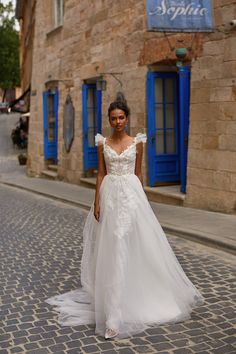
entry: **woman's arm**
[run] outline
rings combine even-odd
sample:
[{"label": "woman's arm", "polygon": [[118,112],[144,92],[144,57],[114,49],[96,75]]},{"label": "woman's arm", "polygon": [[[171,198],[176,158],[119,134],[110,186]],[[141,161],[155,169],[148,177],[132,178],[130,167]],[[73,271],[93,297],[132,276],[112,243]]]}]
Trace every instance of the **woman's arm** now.
[{"label": "woman's arm", "polygon": [[100,187],[103,179],[106,174],[106,169],[103,151],[103,144],[99,144],[101,145],[98,145],[98,172],[96,182],[96,188],[94,206],[94,215],[97,221],[99,221],[100,214],[99,195]]},{"label": "woman's arm", "polygon": [[135,174],[139,179],[142,185],[143,185],[142,165],[143,147],[143,143],[141,142],[136,145],[136,157],[135,170]]}]

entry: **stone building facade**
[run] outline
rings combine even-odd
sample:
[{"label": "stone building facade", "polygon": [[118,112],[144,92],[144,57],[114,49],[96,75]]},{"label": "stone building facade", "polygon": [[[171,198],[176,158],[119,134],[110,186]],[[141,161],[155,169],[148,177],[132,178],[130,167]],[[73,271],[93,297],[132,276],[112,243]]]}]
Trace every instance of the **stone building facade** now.
[{"label": "stone building facade", "polygon": [[[146,185],[156,190],[156,185],[182,183],[177,176],[175,181],[166,178],[154,180],[150,173],[160,167],[165,165],[167,177],[171,159],[160,165],[160,159],[162,146],[161,127],[154,137],[150,132],[152,107],[167,111],[176,119],[165,135],[167,149],[170,155],[178,141],[182,147],[188,141],[188,152],[186,172],[186,193],[183,204],[187,206],[232,213],[236,210],[236,28],[230,25],[230,21],[236,18],[236,5],[234,0],[213,0],[215,28],[212,33],[179,33],[147,32],[146,0],[98,0],[89,2],[85,0],[34,0],[31,17],[34,21],[30,28],[33,40],[32,63],[22,59],[22,70],[30,71],[31,83],[31,113],[28,155],[28,173],[40,175],[52,159],[45,158],[45,118],[48,109],[43,102],[42,94],[57,97],[58,101],[51,103],[57,111],[56,138],[56,157],[53,162],[58,164],[58,177],[72,183],[81,183],[81,178],[87,176],[97,166],[90,165],[90,152],[94,157],[91,134],[99,130],[99,124],[104,135],[108,135],[110,131],[107,115],[107,107],[114,98],[117,91],[122,90],[125,94],[131,110],[129,129],[131,135],[141,132],[148,132],[148,143],[145,151],[143,166]],[[178,70],[176,62],[175,48],[185,47],[189,49],[183,65],[189,67],[191,71],[189,129],[188,137],[179,135],[180,127],[178,121],[178,104],[174,105],[175,100],[168,105],[168,97],[173,96],[176,88],[176,97],[178,97]],[[72,99],[74,110],[74,136],[70,151],[66,150],[63,137],[65,126],[65,103],[68,96]],[[29,15],[26,11],[28,0],[17,0],[21,7],[21,15],[22,29],[29,19]],[[106,90],[100,91],[96,83],[101,80],[106,82]],[[159,97],[160,89],[165,97],[163,102],[155,101],[155,94]],[[153,80],[153,96],[151,91],[148,80]],[[22,52],[24,49],[24,33],[22,33]],[[101,123],[95,121],[101,112]],[[154,141],[156,155],[152,155]],[[177,155],[175,162],[179,167],[179,160]],[[89,124],[94,126],[90,132]],[[93,107],[88,106],[90,101]]]},{"label": "stone building facade", "polygon": [[35,20],[35,10],[36,0],[26,0],[22,1],[16,1],[16,17],[20,22],[20,53],[21,75],[21,89],[23,94],[29,88],[31,84],[32,71],[33,63],[32,65],[33,49],[34,36]]}]

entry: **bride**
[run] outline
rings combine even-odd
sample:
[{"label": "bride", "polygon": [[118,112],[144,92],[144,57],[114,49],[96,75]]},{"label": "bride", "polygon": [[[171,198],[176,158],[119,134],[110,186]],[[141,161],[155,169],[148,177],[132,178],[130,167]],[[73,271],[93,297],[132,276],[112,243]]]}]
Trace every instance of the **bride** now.
[{"label": "bride", "polygon": [[83,233],[83,252],[81,268],[81,278],[82,288],[48,299],[47,302],[55,306],[59,314],[59,321],[61,325],[70,326],[84,324],[96,324],[95,332],[108,338],[118,337],[122,338],[142,331],[148,327],[171,322],[176,322],[188,319],[193,308],[203,303],[203,297],[187,277],[173,252],[161,227],[152,210],[142,187],[143,182],[141,168],[142,163],[143,145],[146,141],[146,135],[139,133],[134,138],[129,136],[125,130],[130,112],[123,94],[118,94],[116,100],[110,104],[108,111],[109,121],[112,128],[112,134],[107,139],[98,133],[94,139],[98,148],[98,171],[94,204],[87,217]]}]

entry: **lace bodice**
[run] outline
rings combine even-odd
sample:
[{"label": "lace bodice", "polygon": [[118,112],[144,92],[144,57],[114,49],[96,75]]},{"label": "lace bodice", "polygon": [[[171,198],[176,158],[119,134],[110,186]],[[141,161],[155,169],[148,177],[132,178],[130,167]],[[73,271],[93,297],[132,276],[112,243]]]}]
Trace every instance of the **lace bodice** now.
[{"label": "lace bodice", "polygon": [[112,148],[106,143],[106,138],[99,134],[95,135],[95,144],[97,145],[102,144],[103,146],[104,157],[106,165],[107,173],[108,174],[116,175],[120,176],[122,175],[133,174],[135,170],[136,150],[136,144],[141,142],[145,143],[147,138],[146,139],[146,134],[138,133],[134,139],[133,143],[131,144],[124,150],[119,154]]}]

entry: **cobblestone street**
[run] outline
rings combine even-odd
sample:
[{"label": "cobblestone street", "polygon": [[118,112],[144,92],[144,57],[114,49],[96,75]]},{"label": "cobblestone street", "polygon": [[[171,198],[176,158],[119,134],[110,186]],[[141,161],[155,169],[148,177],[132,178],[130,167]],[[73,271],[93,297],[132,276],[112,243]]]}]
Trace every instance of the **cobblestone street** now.
[{"label": "cobblestone street", "polygon": [[77,288],[80,284],[80,262],[82,251],[81,235],[86,214],[84,210],[23,191],[0,185],[0,192],[1,203],[0,212],[1,218],[0,245],[1,257],[0,270],[0,280],[1,284],[0,297],[1,304],[0,311],[0,354],[19,353],[41,354],[54,353],[76,354],[81,353],[104,353],[108,354],[155,353],[164,354],[168,353],[183,354],[192,353],[205,354],[210,353],[223,354],[236,352],[236,342],[235,315],[234,308],[236,296],[235,291],[235,258],[229,254],[216,250],[172,236],[168,238],[180,262],[189,277],[202,293],[206,300],[205,304],[194,311],[191,319],[183,323],[165,325],[147,330],[143,333],[127,339],[106,341],[101,337],[95,336],[93,326],[61,327],[57,324],[57,315],[44,300],[53,295]]}]

